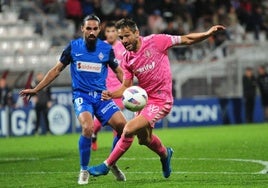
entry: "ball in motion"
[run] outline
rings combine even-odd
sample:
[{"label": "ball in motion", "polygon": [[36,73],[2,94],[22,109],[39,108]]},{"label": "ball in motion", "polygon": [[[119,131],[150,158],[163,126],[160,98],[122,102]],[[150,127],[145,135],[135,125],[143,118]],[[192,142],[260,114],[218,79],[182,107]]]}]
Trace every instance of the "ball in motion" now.
[{"label": "ball in motion", "polygon": [[133,112],[139,111],[144,108],[148,100],[148,96],[146,91],[142,88],[138,86],[131,86],[124,91],[122,99],[124,105],[126,109],[127,109]]}]

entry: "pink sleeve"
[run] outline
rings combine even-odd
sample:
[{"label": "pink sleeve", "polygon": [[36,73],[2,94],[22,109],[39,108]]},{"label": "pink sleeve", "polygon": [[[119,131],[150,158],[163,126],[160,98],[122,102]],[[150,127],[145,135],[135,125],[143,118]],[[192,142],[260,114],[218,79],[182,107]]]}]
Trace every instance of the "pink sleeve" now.
[{"label": "pink sleeve", "polygon": [[154,38],[153,36],[156,46],[160,49],[158,50],[162,50],[164,51],[173,46],[177,45],[181,43],[181,36],[170,35],[166,34],[157,34],[159,35],[154,35]]}]

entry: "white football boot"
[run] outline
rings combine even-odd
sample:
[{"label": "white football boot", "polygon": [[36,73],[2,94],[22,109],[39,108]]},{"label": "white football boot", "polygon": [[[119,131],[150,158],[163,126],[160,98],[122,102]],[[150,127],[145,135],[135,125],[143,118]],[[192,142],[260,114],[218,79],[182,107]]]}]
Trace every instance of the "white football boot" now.
[{"label": "white football boot", "polygon": [[79,174],[78,183],[80,185],[88,184],[89,176],[89,172],[86,170],[81,170]]}]

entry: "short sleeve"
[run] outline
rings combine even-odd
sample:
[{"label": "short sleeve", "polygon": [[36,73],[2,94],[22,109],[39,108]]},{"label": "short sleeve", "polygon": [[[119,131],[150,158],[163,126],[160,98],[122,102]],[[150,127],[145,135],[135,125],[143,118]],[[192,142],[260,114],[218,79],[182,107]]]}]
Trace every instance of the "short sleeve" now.
[{"label": "short sleeve", "polygon": [[113,70],[115,70],[118,66],[118,64],[119,66],[118,61],[115,57],[115,55],[113,49],[111,49],[109,56],[109,63],[108,61],[109,67]]},{"label": "short sleeve", "polygon": [[157,34],[159,35],[154,35],[153,38],[155,44],[156,44],[155,46],[161,51],[165,51],[171,47],[176,45],[180,44],[181,38],[180,36],[171,35],[165,34]]},{"label": "short sleeve", "polygon": [[69,65],[72,60],[71,53],[71,43],[69,43],[63,51],[60,57],[60,62],[61,62],[65,65]]}]

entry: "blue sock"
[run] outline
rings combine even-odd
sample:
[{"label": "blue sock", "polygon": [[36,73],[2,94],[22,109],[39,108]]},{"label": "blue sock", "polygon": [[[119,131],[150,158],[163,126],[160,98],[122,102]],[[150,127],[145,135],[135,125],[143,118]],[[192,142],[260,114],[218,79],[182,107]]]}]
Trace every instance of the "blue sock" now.
[{"label": "blue sock", "polygon": [[79,141],[79,146],[80,162],[81,170],[87,170],[87,165],[88,167],[90,157],[91,143],[91,138],[87,138],[82,135],[81,134]]},{"label": "blue sock", "polygon": [[111,150],[112,152],[116,144],[119,140],[121,137],[121,136],[116,135],[114,138],[112,148],[113,149]]}]

